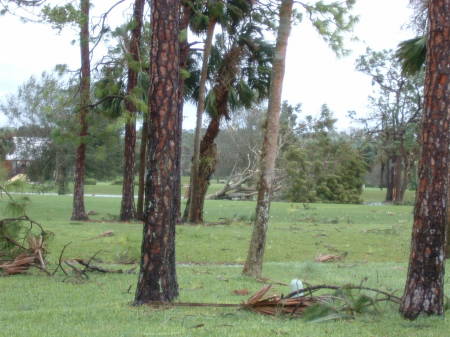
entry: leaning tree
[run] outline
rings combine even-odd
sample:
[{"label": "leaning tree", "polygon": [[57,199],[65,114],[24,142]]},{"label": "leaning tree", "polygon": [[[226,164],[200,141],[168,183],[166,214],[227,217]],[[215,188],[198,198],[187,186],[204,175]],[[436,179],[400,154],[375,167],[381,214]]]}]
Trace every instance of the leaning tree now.
[{"label": "leaning tree", "polygon": [[[236,23],[221,33],[216,35],[216,42],[212,50],[209,66],[209,75],[211,88],[206,96],[206,111],[209,116],[209,122],[200,144],[200,158],[197,176],[197,184],[196,193],[190,196],[187,203],[183,218],[192,223],[201,223],[203,219],[203,210],[204,202],[211,176],[215,171],[218,158],[217,147],[215,141],[219,133],[224,120],[229,120],[231,112],[243,107],[250,108],[253,104],[267,97],[270,78],[270,64],[274,47],[262,37],[261,25],[250,16]],[[189,215],[188,209],[193,210]]]}]

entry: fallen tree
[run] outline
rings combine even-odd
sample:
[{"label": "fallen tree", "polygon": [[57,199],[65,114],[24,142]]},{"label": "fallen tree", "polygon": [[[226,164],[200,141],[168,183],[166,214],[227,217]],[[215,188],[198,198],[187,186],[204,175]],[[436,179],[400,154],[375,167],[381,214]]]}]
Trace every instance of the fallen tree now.
[{"label": "fallen tree", "polygon": [[[250,156],[248,156],[248,165],[240,171],[237,171],[235,166],[222,188],[214,193],[207,195],[206,200],[252,200],[257,194],[257,189],[255,183],[259,173],[258,165],[256,160],[251,160]],[[278,174],[275,180],[273,188],[275,192],[281,189],[281,183],[283,179],[282,175]]]}]

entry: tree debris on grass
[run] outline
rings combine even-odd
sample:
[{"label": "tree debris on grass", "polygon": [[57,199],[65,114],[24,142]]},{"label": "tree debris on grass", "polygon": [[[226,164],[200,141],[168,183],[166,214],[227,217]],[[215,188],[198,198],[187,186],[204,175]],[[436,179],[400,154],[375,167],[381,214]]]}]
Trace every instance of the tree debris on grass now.
[{"label": "tree debris on grass", "polygon": [[319,254],[314,260],[317,262],[333,262],[342,260],[344,257],[344,255],[328,254]]},{"label": "tree debris on grass", "polygon": [[88,240],[92,240],[101,238],[114,236],[114,232],[111,230],[107,231],[106,231],[94,237],[87,239]]},{"label": "tree debris on grass", "polygon": [[[386,291],[360,286],[347,285],[341,286],[325,285],[311,286],[292,292],[285,296],[281,295],[270,295],[265,297],[273,285],[266,285],[243,303],[239,304],[221,303],[189,303],[183,302],[167,303],[157,302],[147,303],[148,306],[161,308],[170,307],[233,307],[242,309],[265,315],[276,316],[287,316],[292,318],[296,317],[304,319],[311,322],[319,322],[329,320],[355,318],[355,314],[366,313],[379,313],[378,303],[385,301],[394,303],[398,305],[400,302],[400,298]],[[314,293],[321,290],[333,290],[332,294],[313,295]],[[375,297],[367,295],[367,293],[374,293]]]},{"label": "tree debris on grass", "polygon": [[[24,197],[16,199],[8,192],[5,185],[0,184],[0,198],[6,197],[7,201],[5,208],[5,212],[12,217],[8,218],[0,219],[0,255],[2,259],[0,266],[0,271],[7,275],[12,275],[25,273],[31,267],[35,267],[42,270],[48,274],[45,259],[47,242],[53,234],[49,231],[45,231],[39,223],[31,219],[26,213],[26,208],[30,201],[28,197]],[[18,183],[18,181],[8,184],[10,185]]]}]

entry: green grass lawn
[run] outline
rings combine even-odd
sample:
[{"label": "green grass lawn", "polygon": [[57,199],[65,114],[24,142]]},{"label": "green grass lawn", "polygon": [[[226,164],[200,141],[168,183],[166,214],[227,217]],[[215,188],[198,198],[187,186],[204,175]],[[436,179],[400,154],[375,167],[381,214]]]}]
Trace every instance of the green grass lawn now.
[{"label": "green grass lawn", "polygon": [[[234,309],[218,308],[177,308],[158,310],[145,307],[131,307],[138,274],[91,274],[87,282],[75,282],[61,274],[50,278],[36,271],[26,275],[0,278],[0,336],[54,337],[97,336],[281,336],[351,336],[390,337],[394,336],[441,337],[450,336],[450,323],[448,319],[424,318],[411,322],[401,319],[396,306],[390,304],[380,305],[380,315],[360,316],[355,320],[320,323],[307,323],[299,319],[273,318]],[[342,285],[348,283],[358,284],[365,278],[368,286],[396,291],[400,296],[404,285],[412,219],[412,206],[389,206],[273,203],[263,275],[271,280],[287,283],[294,277],[313,284],[325,283]],[[245,258],[251,231],[250,223],[254,212],[255,202],[231,201],[207,201],[205,218],[208,223],[223,223],[206,226],[193,226],[183,225],[177,227],[177,270],[180,289],[179,301],[196,302],[240,303],[248,297],[232,294],[235,289],[247,289],[252,293],[261,288],[263,283],[241,275],[242,263]],[[73,222],[68,220],[71,213],[71,197],[44,196],[32,195],[29,214],[55,234],[49,248],[50,268],[54,268],[62,247],[72,241],[65,251],[64,258],[89,257],[100,250],[98,256],[106,267],[128,269],[133,266],[120,263],[137,261],[139,255],[142,225],[138,223],[119,223],[115,220],[120,202],[119,198],[86,198],[86,208],[97,213],[90,222]],[[344,254],[348,254],[344,260],[333,263],[318,263],[313,260],[319,254]],[[371,202],[382,201],[383,192],[376,189],[367,189]],[[288,287],[274,286],[273,293],[288,293]],[[115,236],[94,238],[107,230],[112,230]]]}]

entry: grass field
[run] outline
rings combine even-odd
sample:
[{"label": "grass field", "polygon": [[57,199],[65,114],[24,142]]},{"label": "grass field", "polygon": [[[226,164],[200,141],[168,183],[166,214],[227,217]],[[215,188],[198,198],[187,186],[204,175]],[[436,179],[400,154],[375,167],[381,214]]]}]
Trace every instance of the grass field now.
[{"label": "grass field", "polygon": [[[394,336],[441,337],[450,336],[450,323],[448,319],[424,318],[411,322],[401,319],[394,304],[380,305],[380,315],[360,315],[356,320],[321,323],[307,323],[299,319],[273,318],[234,309],[218,308],[178,308],[161,310],[130,307],[137,279],[137,274],[90,274],[90,280],[81,283],[62,274],[51,278],[34,270],[28,275],[0,278],[0,336],[54,337],[97,336],[272,336],[350,336],[379,337]],[[294,277],[313,284],[324,283],[342,285],[348,283],[358,284],[367,277],[366,285],[402,293],[409,247],[412,213],[412,206],[273,203],[263,276],[286,284]],[[254,212],[254,202],[222,201],[207,201],[205,218],[208,223],[222,223],[206,226],[177,226],[177,270],[180,289],[179,302],[198,302],[239,303],[249,297],[232,294],[235,289],[247,289],[252,293],[261,288],[263,283],[240,275],[251,231],[250,223]],[[97,213],[90,222],[73,222],[68,220],[71,213],[71,197],[32,195],[29,214],[55,234],[49,248],[50,268],[54,268],[62,247],[71,241],[64,254],[66,258],[82,257],[87,258],[100,250],[98,256],[107,268],[129,269],[139,256],[142,225],[138,223],[120,223],[116,221],[120,199],[87,197],[86,208]],[[313,261],[317,254],[347,254],[344,260],[333,263],[318,263]],[[367,188],[364,195],[365,201],[373,203],[382,201],[383,191]],[[108,229],[114,232],[112,237],[94,238]],[[274,286],[275,293],[289,293],[288,287]],[[97,185],[93,187],[93,193],[102,194]],[[4,203],[0,202],[0,215]],[[411,192],[406,198],[414,198]],[[446,287],[450,284],[447,276]]]}]

